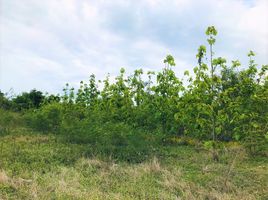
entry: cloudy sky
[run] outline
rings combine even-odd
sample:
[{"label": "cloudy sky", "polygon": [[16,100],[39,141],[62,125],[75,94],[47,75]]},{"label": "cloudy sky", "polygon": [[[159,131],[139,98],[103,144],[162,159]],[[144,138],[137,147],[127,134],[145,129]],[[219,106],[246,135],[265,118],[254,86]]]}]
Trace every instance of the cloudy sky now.
[{"label": "cloudy sky", "polygon": [[230,60],[239,59],[245,66],[248,62],[246,54],[251,49],[257,53],[256,59],[259,64],[268,64],[268,0],[111,0],[0,0],[0,90],[7,92],[11,87],[17,93],[35,88],[44,91],[56,93],[61,91],[66,82],[75,86],[79,84],[80,80],[86,80],[92,72],[101,80],[108,72],[113,76],[124,66],[129,72],[142,67],[148,70],[160,70],[163,66],[163,60],[166,54],[172,54],[175,58],[177,64],[174,69],[180,77],[186,69],[191,70],[196,64],[195,56],[199,45],[207,43],[204,32],[207,26],[214,25],[218,30],[216,49],[216,56],[224,56]]}]

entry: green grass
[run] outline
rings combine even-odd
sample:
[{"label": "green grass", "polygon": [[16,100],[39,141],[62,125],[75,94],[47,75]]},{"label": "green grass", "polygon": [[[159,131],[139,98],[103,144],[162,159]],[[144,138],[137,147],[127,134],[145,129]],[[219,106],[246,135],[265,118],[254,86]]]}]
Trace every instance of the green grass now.
[{"label": "green grass", "polygon": [[155,146],[154,153],[150,154],[139,162],[131,162],[131,158],[127,160],[116,159],[115,152],[105,155],[96,153],[94,145],[69,143],[64,140],[59,136],[52,135],[45,135],[23,128],[13,128],[10,133],[0,136],[0,199],[125,199],[212,199],[268,199],[268,162],[266,157],[249,157],[239,145],[232,145],[221,152],[219,162],[212,161],[209,152],[192,146],[178,145]]}]

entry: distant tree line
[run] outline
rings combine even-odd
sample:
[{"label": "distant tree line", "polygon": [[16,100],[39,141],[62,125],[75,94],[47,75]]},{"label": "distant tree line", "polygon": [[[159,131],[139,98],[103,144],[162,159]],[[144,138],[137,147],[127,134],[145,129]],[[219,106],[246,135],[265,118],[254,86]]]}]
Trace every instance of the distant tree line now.
[{"label": "distant tree line", "polygon": [[51,94],[52,95],[47,95],[42,92],[35,89],[34,89],[29,92],[23,92],[23,93],[12,98],[8,98],[6,94],[0,91],[0,108],[7,110],[19,111],[23,111],[31,109],[35,109],[40,108],[43,104],[53,102],[60,102],[60,96]]}]

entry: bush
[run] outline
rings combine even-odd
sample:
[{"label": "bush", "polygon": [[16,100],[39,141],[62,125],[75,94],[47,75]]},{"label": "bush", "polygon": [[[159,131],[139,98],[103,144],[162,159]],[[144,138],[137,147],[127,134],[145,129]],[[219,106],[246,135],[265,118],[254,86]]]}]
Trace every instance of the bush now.
[{"label": "bush", "polygon": [[249,154],[250,155],[254,156],[257,155],[267,155],[268,149],[268,139],[266,138],[268,134],[264,135],[260,133],[256,133],[253,135],[249,135],[244,139],[243,143],[246,149],[246,150]]},{"label": "bush", "polygon": [[55,132],[55,133],[59,131],[59,129],[62,119],[62,107],[61,105],[57,103],[52,103],[54,104],[50,104],[46,105],[39,109],[30,111],[25,114],[25,119],[28,125],[32,128],[38,131],[42,131],[43,133],[48,132]]},{"label": "bush", "polygon": [[10,133],[12,127],[13,128],[14,128],[22,124],[22,120],[19,114],[17,113],[6,110],[0,109],[0,135],[6,134]]}]

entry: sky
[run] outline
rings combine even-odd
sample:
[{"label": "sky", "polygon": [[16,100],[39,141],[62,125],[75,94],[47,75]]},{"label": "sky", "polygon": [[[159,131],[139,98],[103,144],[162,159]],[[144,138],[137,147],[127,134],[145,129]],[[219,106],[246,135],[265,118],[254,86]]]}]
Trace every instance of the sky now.
[{"label": "sky", "polygon": [[13,92],[17,94],[35,88],[44,92],[55,93],[60,93],[67,82],[76,88],[81,80],[86,81],[93,72],[99,80],[105,78],[109,72],[112,78],[117,75],[122,66],[130,73],[137,69],[160,71],[164,67],[163,60],[167,54],[173,55],[176,62],[174,69],[180,78],[185,70],[192,70],[197,64],[196,55],[198,47],[203,44],[207,44],[206,40],[205,31],[208,26],[214,25],[218,31],[215,49],[215,56],[225,57],[229,61],[239,59],[244,66],[248,64],[247,52],[253,49],[256,53],[256,61],[259,65],[268,64],[268,0],[111,0],[0,0],[0,90],[7,93],[12,88]]}]

